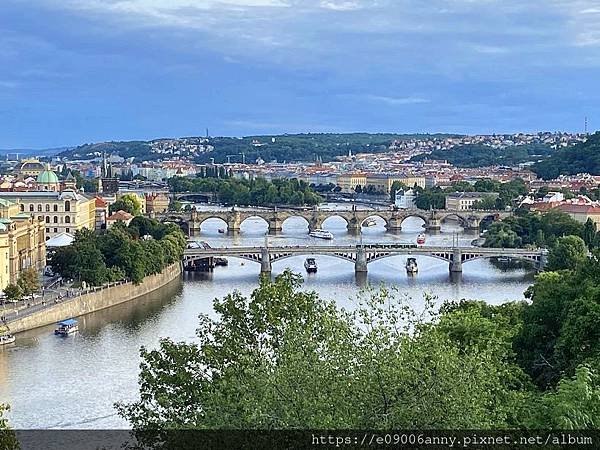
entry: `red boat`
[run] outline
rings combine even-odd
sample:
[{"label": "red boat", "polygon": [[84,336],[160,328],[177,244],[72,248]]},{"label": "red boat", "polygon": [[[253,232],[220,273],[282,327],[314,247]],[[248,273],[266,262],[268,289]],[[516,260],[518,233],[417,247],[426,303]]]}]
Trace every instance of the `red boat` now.
[{"label": "red boat", "polygon": [[417,243],[418,245],[422,245],[425,244],[426,240],[426,238],[425,234],[422,233],[418,235],[417,239]]}]

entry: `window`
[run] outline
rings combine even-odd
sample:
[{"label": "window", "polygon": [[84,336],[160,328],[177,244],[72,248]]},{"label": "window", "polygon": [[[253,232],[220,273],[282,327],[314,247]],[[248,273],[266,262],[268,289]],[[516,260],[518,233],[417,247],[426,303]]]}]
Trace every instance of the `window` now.
[{"label": "window", "polygon": [[55,204],[53,206],[53,211],[56,212],[58,211],[58,206],[59,205]]},{"label": "window", "polygon": [[[46,233],[49,233],[50,232],[50,228],[46,228]],[[48,239],[47,237],[46,239]]]},{"label": "window", "polygon": [[46,216],[45,218],[45,222],[48,223],[50,223],[50,216]]},{"label": "window", "polygon": [[24,210],[24,204],[20,204],[20,211],[23,212]]},{"label": "window", "polygon": [[66,228],[66,232],[69,233],[70,232],[70,228]]},{"label": "window", "polygon": [[69,212],[71,210],[70,208],[71,204],[70,206],[70,201],[65,201],[65,211]]},{"label": "window", "polygon": [[34,211],[34,206],[35,205],[31,204],[29,206],[29,211],[32,212]]},{"label": "window", "polygon": [[66,216],[65,219],[65,223],[71,223],[70,218],[70,216]]},{"label": "window", "polygon": [[48,204],[46,204],[45,208],[46,212],[49,212],[50,210],[50,205]]},{"label": "window", "polygon": [[37,208],[38,212],[41,212],[42,210],[42,206],[40,203]]},{"label": "window", "polygon": [[40,221],[44,221],[44,217],[42,216],[38,216],[38,220]]},{"label": "window", "polygon": [[58,223],[58,216],[54,216],[53,219],[53,223]]},{"label": "window", "polygon": [[56,228],[54,228],[54,233],[57,233],[58,231],[58,229]]}]

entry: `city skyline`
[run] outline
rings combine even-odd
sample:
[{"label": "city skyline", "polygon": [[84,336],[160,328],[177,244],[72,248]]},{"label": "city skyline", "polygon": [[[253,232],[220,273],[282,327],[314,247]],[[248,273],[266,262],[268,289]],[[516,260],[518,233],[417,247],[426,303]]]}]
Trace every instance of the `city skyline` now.
[{"label": "city skyline", "polygon": [[600,10],[595,1],[557,1],[524,5],[516,1],[436,1],[423,5],[413,0],[401,3],[383,0],[329,1],[259,0],[194,1],[102,0],[43,0],[34,5],[18,0],[3,1],[0,38],[0,61],[5,68],[0,78],[0,148],[51,148],[91,142],[202,135],[208,127],[211,135],[232,136],[309,132],[367,132],[488,134],[556,130],[582,132],[586,115],[589,119],[589,129],[594,131],[600,97],[592,88],[600,61]]}]

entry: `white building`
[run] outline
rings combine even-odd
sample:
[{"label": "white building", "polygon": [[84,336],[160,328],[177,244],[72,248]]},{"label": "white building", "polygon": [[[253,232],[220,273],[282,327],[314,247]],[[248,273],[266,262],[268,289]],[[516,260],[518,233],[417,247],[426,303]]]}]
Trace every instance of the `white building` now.
[{"label": "white building", "polygon": [[395,206],[401,209],[411,209],[416,207],[415,202],[416,196],[412,188],[405,191],[401,190],[397,190],[395,194]]}]

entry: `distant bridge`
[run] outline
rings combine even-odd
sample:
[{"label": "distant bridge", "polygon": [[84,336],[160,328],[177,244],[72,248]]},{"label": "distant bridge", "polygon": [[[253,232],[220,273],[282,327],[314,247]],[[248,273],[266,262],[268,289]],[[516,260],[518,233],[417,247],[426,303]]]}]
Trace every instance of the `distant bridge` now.
[{"label": "distant bridge", "polygon": [[261,267],[261,273],[270,273],[272,263],[287,258],[302,255],[326,255],[335,257],[355,263],[355,273],[366,272],[368,263],[397,255],[426,256],[435,258],[448,262],[450,272],[462,272],[462,264],[471,261],[484,258],[505,257],[533,262],[539,270],[545,266],[547,257],[547,250],[543,249],[528,250],[517,249],[463,247],[419,246],[411,244],[371,244],[367,245],[333,245],[311,246],[226,247],[214,248],[190,248],[185,250],[183,258],[184,267],[192,269],[202,260],[213,257],[235,257],[260,263]]},{"label": "distant bridge", "polygon": [[498,220],[513,214],[511,212],[501,211],[461,210],[439,210],[399,209],[393,208],[377,210],[361,210],[354,208],[350,210],[329,210],[317,208],[282,209],[276,208],[257,208],[253,210],[240,210],[234,207],[229,210],[213,211],[196,211],[177,213],[171,212],[154,216],[163,221],[172,221],[186,225],[190,235],[199,233],[203,222],[212,218],[217,218],[222,220],[226,223],[229,234],[238,234],[243,222],[248,219],[258,217],[263,219],[268,225],[268,233],[275,234],[282,231],[283,223],[291,217],[300,217],[306,220],[309,232],[321,228],[325,220],[331,217],[341,217],[346,221],[348,232],[354,234],[359,234],[366,219],[380,217],[385,223],[385,227],[388,232],[397,233],[402,232],[402,222],[409,217],[416,217],[424,220],[424,227],[430,231],[440,230],[442,222],[447,219],[456,219],[465,230],[479,230],[481,222],[487,219],[492,220]]}]

